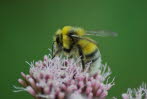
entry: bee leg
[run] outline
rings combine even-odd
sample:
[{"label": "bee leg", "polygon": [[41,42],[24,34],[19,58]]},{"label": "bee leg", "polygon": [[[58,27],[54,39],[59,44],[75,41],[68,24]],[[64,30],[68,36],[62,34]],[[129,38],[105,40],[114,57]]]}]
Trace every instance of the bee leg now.
[{"label": "bee leg", "polygon": [[55,54],[52,55],[52,60],[60,51],[61,50],[57,50],[55,53]]},{"label": "bee leg", "polygon": [[52,55],[52,59],[57,55],[53,54],[55,55]]},{"label": "bee leg", "polygon": [[80,46],[78,46],[79,55],[81,59],[82,65],[82,69],[84,70],[85,69],[84,56]]}]

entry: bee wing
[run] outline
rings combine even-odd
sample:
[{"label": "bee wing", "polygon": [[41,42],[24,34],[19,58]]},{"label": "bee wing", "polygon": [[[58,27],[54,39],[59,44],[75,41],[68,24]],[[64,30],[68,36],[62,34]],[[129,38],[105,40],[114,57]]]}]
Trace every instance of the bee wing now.
[{"label": "bee wing", "polygon": [[116,37],[118,34],[115,32],[104,30],[99,30],[95,31],[86,31],[86,34],[84,35],[91,35],[98,36],[105,37],[109,36]]},{"label": "bee wing", "polygon": [[80,39],[83,39],[91,42],[95,44],[97,44],[94,40],[83,37],[75,35],[72,35],[72,37]]}]

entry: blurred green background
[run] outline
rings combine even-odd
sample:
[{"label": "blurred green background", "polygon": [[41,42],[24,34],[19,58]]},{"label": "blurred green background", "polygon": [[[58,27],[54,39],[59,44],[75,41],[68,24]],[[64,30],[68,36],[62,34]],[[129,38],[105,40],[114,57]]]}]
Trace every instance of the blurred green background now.
[{"label": "blurred green background", "polygon": [[35,61],[42,59],[44,55],[49,53],[48,48],[51,48],[51,44],[54,33],[58,28],[61,28],[66,25],[79,26],[84,28],[88,30],[94,30],[99,29],[110,30],[119,33],[119,36],[115,38],[110,37],[104,38],[100,37],[94,38],[100,45],[100,49],[102,54],[103,63],[107,62],[110,66],[113,72],[112,77],[116,77],[115,83],[116,85],[109,92],[110,97],[112,96],[116,96],[120,98],[122,92],[126,92],[127,88],[130,87],[132,88],[137,87],[143,82],[147,82],[147,64],[146,66],[147,58],[147,1],[145,0],[41,0],[37,1],[27,0],[1,0],[0,3],[0,78],[0,98],[7,99],[32,99],[32,97],[25,92],[17,93],[12,93],[13,88],[12,85],[18,85],[17,80],[20,76],[20,71],[28,72],[29,66],[24,62],[26,61],[30,62],[34,60]]}]

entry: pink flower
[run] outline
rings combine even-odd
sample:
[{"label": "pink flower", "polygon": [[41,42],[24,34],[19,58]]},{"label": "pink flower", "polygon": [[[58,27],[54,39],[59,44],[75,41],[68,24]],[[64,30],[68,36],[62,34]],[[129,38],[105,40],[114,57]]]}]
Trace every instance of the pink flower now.
[{"label": "pink flower", "polygon": [[[82,66],[80,62],[80,59],[75,60],[66,58],[56,57],[53,59],[49,58],[48,56],[44,56],[44,60],[43,61],[39,61],[34,64],[35,63],[31,63],[30,66],[29,74],[24,74],[23,72],[21,73],[22,79],[18,79],[18,82],[23,86],[21,87],[14,87],[18,90],[14,91],[16,92],[22,91],[26,91],[30,94],[37,99],[91,99],[96,98],[101,99],[105,99],[108,94],[108,90],[114,85],[114,82],[113,81],[109,83],[108,82],[109,76],[111,73],[110,69],[105,65],[102,65],[99,71],[98,72],[92,75],[91,75],[87,72],[90,65],[88,64],[86,70],[84,71],[82,71]],[[106,81],[106,83],[103,82]]]},{"label": "pink flower", "polygon": [[127,92],[127,93],[122,94],[122,98],[125,99],[147,99],[147,89],[146,84],[143,83],[140,87],[136,89],[133,89],[129,88]]}]

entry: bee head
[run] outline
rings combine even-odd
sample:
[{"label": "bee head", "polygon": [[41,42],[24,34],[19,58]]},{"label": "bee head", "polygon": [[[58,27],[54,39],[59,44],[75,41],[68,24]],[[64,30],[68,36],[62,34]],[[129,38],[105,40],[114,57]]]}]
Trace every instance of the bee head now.
[{"label": "bee head", "polygon": [[71,35],[75,35],[82,36],[85,34],[85,30],[81,28],[69,26],[64,26],[62,29],[62,34],[65,35],[69,35],[67,36]]},{"label": "bee head", "polygon": [[54,38],[55,43],[57,47],[62,49],[62,48],[66,46],[68,48],[71,46],[69,45],[75,44],[78,40],[78,38],[75,38],[73,35],[81,36],[85,34],[85,30],[81,28],[69,26],[65,26],[61,29],[57,30],[56,34]]}]

